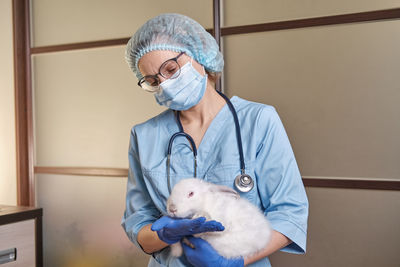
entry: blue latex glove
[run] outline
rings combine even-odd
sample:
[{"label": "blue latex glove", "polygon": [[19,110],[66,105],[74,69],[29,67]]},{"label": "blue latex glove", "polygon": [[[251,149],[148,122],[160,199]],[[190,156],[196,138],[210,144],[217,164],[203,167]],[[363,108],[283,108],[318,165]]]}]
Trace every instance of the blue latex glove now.
[{"label": "blue latex glove", "polygon": [[180,241],[184,237],[186,236],[204,232],[217,231],[222,231],[226,228],[219,222],[212,220],[207,222],[205,217],[201,217],[194,219],[190,219],[172,218],[167,216],[163,216],[152,224],[151,229],[153,231],[157,231],[158,237],[164,242],[168,244],[173,244]]},{"label": "blue latex glove", "polygon": [[231,259],[227,259],[218,254],[218,252],[206,241],[200,238],[192,237],[187,237],[187,240],[194,245],[194,249],[182,242],[182,246],[186,257],[189,262],[193,265],[197,267],[216,267],[214,266],[223,267],[229,266],[232,267],[244,267],[244,261],[243,257]]}]

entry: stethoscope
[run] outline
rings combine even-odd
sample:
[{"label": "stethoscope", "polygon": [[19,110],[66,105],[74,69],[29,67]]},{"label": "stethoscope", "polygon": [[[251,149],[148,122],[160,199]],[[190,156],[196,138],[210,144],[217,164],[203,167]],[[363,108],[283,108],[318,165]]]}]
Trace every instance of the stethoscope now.
[{"label": "stethoscope", "polygon": [[[234,183],[237,190],[241,192],[249,192],[254,186],[254,182],[250,175],[245,173],[245,165],[243,153],[242,141],[241,137],[239,121],[235,109],[233,105],[227,96],[222,93],[217,91],[225,100],[233,116],[235,125],[236,135],[240,159],[240,163],[241,173],[235,177]],[[180,114],[178,110],[176,113],[176,117],[179,128],[179,132],[172,135],[169,141],[167,153],[167,175],[168,189],[171,194],[170,168],[171,155],[172,151],[172,146],[174,141],[176,137],[182,136],[186,137],[191,145],[193,153],[194,161],[194,177],[197,177],[197,149],[194,141],[192,137],[188,134],[184,132],[183,127],[180,121]]]}]

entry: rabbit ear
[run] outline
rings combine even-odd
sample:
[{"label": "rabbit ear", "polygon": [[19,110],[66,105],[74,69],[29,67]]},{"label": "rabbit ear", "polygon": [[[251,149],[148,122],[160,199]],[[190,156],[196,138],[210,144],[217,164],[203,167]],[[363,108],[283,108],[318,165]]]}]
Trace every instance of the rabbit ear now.
[{"label": "rabbit ear", "polygon": [[233,189],[227,186],[221,185],[212,185],[210,191],[212,192],[216,192],[221,193],[228,194],[233,197],[237,199],[241,197],[240,196],[238,192],[237,192]]}]

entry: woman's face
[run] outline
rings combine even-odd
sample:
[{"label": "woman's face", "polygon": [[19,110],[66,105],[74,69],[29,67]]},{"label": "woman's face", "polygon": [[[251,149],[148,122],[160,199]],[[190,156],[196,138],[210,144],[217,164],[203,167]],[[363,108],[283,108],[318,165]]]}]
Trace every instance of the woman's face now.
[{"label": "woman's face", "polygon": [[[142,56],[138,63],[138,67],[140,71],[143,76],[150,75],[154,75],[159,72],[160,66],[166,61],[177,56],[180,53],[171,51],[163,50],[156,50],[149,52]],[[178,63],[181,67],[191,60],[191,58],[185,54],[184,54],[178,58]],[[195,69],[202,75],[204,75],[203,67],[198,63],[194,59],[192,64]],[[157,75],[161,82],[165,81],[166,79],[160,75]]]}]

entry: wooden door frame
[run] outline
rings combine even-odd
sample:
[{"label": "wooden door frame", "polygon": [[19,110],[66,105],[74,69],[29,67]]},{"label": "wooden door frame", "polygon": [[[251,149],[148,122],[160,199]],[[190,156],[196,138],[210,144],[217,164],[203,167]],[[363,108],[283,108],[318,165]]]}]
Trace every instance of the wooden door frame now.
[{"label": "wooden door frame", "polygon": [[35,191],[34,168],[34,144],[33,121],[33,109],[32,105],[33,99],[32,91],[30,37],[30,0],[12,0],[13,26],[14,67],[15,104],[16,147],[17,185],[17,204],[23,206],[35,206]]}]

